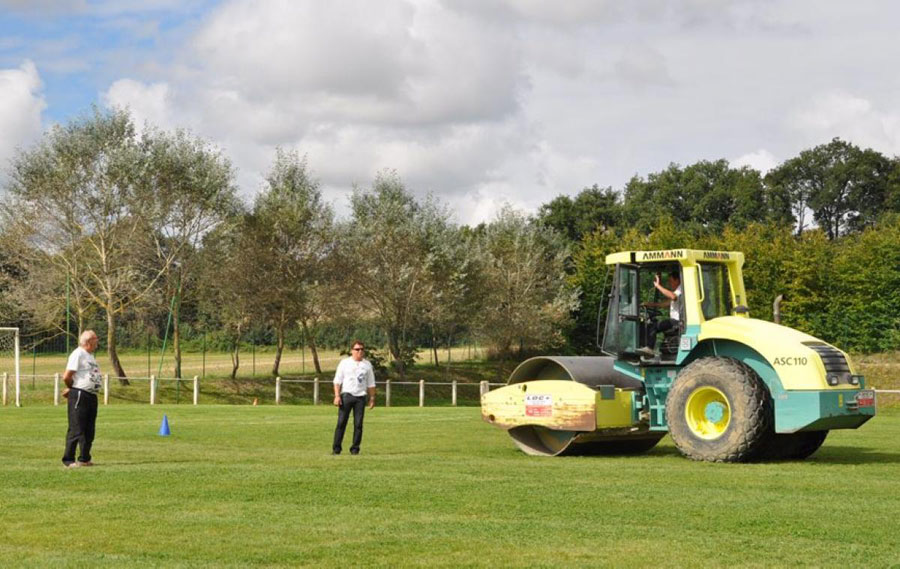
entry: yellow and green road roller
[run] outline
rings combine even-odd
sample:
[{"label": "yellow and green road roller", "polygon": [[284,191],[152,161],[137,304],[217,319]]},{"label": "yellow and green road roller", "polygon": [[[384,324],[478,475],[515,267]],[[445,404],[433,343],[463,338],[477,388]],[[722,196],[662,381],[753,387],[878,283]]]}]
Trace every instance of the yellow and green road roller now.
[{"label": "yellow and green road roller", "polygon": [[602,340],[597,343],[605,356],[587,357],[540,356],[526,360],[513,371],[506,386],[483,394],[481,404],[483,420],[507,431],[521,451],[533,455],[641,453],[652,448],[667,432],[683,455],[696,460],[732,462],[807,458],[822,445],[830,429],[856,429],[875,415],[875,395],[844,352],[815,337],[775,323],[750,318],[742,274],[744,258],[741,252],[678,249],[657,251],[625,251],[606,256],[606,263],[614,273]]}]

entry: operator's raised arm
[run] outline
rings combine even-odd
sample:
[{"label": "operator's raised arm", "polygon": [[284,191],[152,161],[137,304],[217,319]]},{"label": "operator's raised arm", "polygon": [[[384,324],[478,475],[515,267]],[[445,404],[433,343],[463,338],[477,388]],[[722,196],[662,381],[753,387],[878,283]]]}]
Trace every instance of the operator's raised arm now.
[{"label": "operator's raised arm", "polygon": [[656,356],[655,347],[657,333],[669,330],[678,325],[682,317],[679,302],[683,290],[678,270],[673,270],[668,276],[668,288],[661,284],[659,273],[654,276],[654,287],[667,299],[657,303],[644,303],[645,307],[669,307],[669,318],[651,322],[648,327],[648,345],[637,349],[637,353],[647,357],[652,357]]}]

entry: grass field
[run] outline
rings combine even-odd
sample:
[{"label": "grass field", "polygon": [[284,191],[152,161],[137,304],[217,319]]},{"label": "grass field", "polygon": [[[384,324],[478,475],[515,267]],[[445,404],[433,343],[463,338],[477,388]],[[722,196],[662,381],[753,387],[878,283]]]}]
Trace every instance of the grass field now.
[{"label": "grass field", "polygon": [[[900,448],[900,412],[885,411],[858,431],[834,431],[818,454],[804,462],[734,465],[695,463],[680,457],[667,438],[646,456],[537,459],[517,452],[505,434],[481,422],[477,408],[377,408],[368,415],[362,456],[329,456],[335,410],[326,407],[158,406],[101,407],[93,467],[66,471],[59,463],[66,420],[63,407],[0,408],[0,566],[91,567],[176,566],[544,566],[845,566],[890,567],[900,561]],[[156,435],[163,412],[168,414],[174,436],[165,439]]]}]

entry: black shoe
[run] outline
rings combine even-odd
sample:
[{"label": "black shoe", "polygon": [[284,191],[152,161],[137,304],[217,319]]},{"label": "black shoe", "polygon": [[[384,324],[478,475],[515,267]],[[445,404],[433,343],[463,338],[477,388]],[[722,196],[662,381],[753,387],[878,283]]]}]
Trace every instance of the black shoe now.
[{"label": "black shoe", "polygon": [[338,451],[333,451],[332,450],[331,455],[336,456],[340,455],[342,453]]}]

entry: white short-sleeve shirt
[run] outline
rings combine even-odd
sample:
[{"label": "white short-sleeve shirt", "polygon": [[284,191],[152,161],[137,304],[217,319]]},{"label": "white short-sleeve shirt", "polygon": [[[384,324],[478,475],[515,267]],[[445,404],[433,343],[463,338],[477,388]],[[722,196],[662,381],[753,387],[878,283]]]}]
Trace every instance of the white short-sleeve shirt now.
[{"label": "white short-sleeve shirt", "polygon": [[679,285],[674,292],[676,298],[670,302],[669,308],[670,310],[670,318],[674,320],[681,320],[681,311],[680,309],[683,292],[682,284],[679,283]]},{"label": "white short-sleeve shirt", "polygon": [[338,365],[333,383],[341,386],[341,393],[348,393],[358,397],[365,396],[367,388],[375,388],[375,381],[374,370],[370,362],[364,359],[358,362],[351,357],[342,360]]},{"label": "white short-sleeve shirt", "polygon": [[73,387],[79,389],[93,393],[99,392],[102,384],[102,377],[99,367],[94,356],[90,352],[79,346],[70,355],[67,362],[66,370],[75,372],[73,378]]}]

